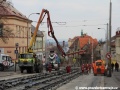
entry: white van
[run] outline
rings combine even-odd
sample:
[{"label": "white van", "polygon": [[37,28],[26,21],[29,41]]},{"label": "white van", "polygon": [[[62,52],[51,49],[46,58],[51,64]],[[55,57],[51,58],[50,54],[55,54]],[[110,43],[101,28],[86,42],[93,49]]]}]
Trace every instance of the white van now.
[{"label": "white van", "polygon": [[4,69],[9,68],[13,66],[14,66],[14,62],[13,64],[12,59],[9,55],[5,54],[0,54],[0,71],[4,71]]}]

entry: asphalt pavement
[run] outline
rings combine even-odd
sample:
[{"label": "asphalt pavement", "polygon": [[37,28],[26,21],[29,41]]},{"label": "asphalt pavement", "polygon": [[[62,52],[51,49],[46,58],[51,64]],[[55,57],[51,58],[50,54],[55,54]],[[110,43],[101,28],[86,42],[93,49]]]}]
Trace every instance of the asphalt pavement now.
[{"label": "asphalt pavement", "polygon": [[[103,75],[99,75],[95,76],[94,75],[93,73],[87,74],[83,74],[85,75],[79,74],[81,75],[77,78],[71,81],[67,84],[64,85],[57,89],[58,90],[89,90],[87,89],[79,89],[79,87],[97,87],[95,86],[100,87],[118,87],[118,89],[110,89],[113,90],[120,90],[120,69],[119,72],[115,71],[112,72],[112,77],[108,77]],[[18,67],[17,68],[16,72],[14,72],[14,67],[10,68],[10,69],[3,72],[0,72],[0,80],[4,79],[3,78],[7,79],[16,77],[20,77],[23,76],[23,74],[21,74]],[[109,89],[96,89],[99,90],[111,90]],[[24,73],[24,75],[31,75],[29,74],[28,74]],[[96,90],[94,89],[88,89],[91,90]]]},{"label": "asphalt pavement", "polygon": [[104,86],[107,87],[118,87],[118,89],[116,90],[120,90],[120,69],[119,72],[115,71],[112,72],[112,76],[110,77],[105,77],[104,82]]},{"label": "asphalt pavement", "polygon": [[[56,90],[120,90],[120,70],[119,72],[115,72],[115,70],[112,74],[112,77],[108,77],[103,75],[99,75],[95,76],[93,75],[95,74],[91,73],[87,75],[81,75],[77,78],[71,81],[67,84],[66,84]],[[101,89],[94,89],[96,88],[92,89],[78,89],[82,87],[87,87],[85,88],[92,87],[104,87]],[[103,89],[103,88],[107,88],[108,89]]]},{"label": "asphalt pavement", "polygon": [[83,87],[89,88],[87,87],[97,87],[95,86],[99,87],[102,86],[103,87],[104,86],[102,82],[104,81],[104,76],[102,75],[94,76],[93,73],[89,73],[91,74],[87,74],[81,75],[77,78],[71,81],[67,84],[66,84],[56,90],[89,90],[87,89],[79,89]]}]

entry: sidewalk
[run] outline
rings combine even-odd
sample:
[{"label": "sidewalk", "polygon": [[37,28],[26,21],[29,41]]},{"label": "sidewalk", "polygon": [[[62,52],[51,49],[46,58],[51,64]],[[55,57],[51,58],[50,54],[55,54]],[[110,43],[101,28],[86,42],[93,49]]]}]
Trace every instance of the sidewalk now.
[{"label": "sidewalk", "polygon": [[120,69],[119,72],[113,71],[112,76],[113,77],[105,77],[104,80],[104,87],[118,87],[119,89],[116,90],[120,90],[120,73]]}]

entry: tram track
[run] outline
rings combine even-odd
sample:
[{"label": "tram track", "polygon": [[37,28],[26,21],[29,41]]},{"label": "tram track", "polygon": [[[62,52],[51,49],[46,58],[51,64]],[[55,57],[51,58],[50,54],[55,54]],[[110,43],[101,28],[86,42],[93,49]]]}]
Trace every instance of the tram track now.
[{"label": "tram track", "polygon": [[54,90],[59,87],[67,83],[73,79],[79,76],[80,72],[79,73],[78,69],[72,69],[71,73],[66,73],[66,71],[65,70],[61,70],[56,72],[53,72],[49,74],[38,74],[27,76],[16,78],[5,80],[1,80],[0,83],[0,90]]}]

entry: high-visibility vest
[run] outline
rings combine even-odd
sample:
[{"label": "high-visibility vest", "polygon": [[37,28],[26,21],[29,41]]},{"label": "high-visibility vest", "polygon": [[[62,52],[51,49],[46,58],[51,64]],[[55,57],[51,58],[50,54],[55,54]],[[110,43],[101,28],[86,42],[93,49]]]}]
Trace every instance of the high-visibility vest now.
[{"label": "high-visibility vest", "polygon": [[76,63],[76,59],[74,57],[73,62]]}]

